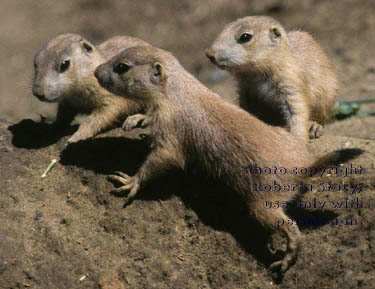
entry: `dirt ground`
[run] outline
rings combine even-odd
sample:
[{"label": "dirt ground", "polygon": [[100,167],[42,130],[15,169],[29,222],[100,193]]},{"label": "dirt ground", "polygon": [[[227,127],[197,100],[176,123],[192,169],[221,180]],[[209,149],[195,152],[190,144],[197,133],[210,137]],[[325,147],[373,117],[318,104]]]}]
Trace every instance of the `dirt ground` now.
[{"label": "dirt ground", "polygon": [[[304,205],[315,200],[328,203],[324,209],[290,207],[287,212],[295,219],[320,218],[328,220],[352,220],[351,225],[300,225],[303,245],[297,261],[280,281],[267,269],[273,258],[265,246],[271,235],[249,217],[244,205],[237,196],[207,180],[193,178],[174,171],[151,184],[125,209],[122,199],[109,193],[114,186],[105,177],[117,170],[134,175],[148,151],[144,142],[124,139],[121,130],[117,129],[91,140],[68,146],[65,142],[77,127],[68,128],[63,132],[52,131],[48,125],[35,122],[43,115],[55,115],[56,105],[39,102],[31,93],[33,73],[32,58],[39,48],[58,33],[67,31],[79,33],[94,43],[99,43],[109,37],[122,34],[139,37],[155,45],[172,51],[189,71],[222,96],[232,98],[236,93],[232,79],[218,70],[205,59],[204,52],[226,23],[246,15],[265,14],[277,18],[288,29],[301,29],[311,33],[331,58],[341,80],[340,99],[349,100],[375,96],[375,2],[371,0],[324,1],[320,0],[210,1],[122,1],[118,0],[16,1],[5,0],[1,2],[0,17],[0,52],[2,63],[0,70],[0,177],[3,183],[0,188],[0,288],[100,288],[104,289],[143,288],[294,288],[298,289],[313,288],[375,288],[375,117],[356,117],[334,122],[327,126],[325,137],[310,142],[311,150],[317,155],[344,148],[361,148],[367,152],[345,166],[364,167],[364,173],[345,177],[326,176],[312,180],[315,188],[324,181],[324,190],[307,192],[300,197]],[[355,193],[328,190],[328,184],[358,184]],[[45,179],[40,176],[53,158],[59,160]],[[346,201],[354,201],[352,208],[332,208],[335,202]],[[363,105],[362,110],[375,110],[375,105]]]}]

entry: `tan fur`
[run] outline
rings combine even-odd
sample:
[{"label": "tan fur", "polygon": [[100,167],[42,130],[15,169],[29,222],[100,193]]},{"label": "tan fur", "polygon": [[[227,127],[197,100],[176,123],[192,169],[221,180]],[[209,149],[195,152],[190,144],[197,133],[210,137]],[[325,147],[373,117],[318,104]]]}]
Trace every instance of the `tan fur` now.
[{"label": "tan fur", "polygon": [[[170,53],[153,47],[135,47],[126,50],[105,64],[100,65],[94,73],[101,85],[112,92],[137,101],[145,106],[152,139],[151,152],[137,174],[131,178],[123,173],[111,177],[125,185],[115,190],[119,193],[130,190],[125,203],[130,201],[144,184],[167,169],[173,167],[200,172],[234,189],[245,201],[257,220],[267,228],[273,230],[280,230],[288,237],[288,247],[285,257],[280,261],[273,263],[273,267],[281,266],[281,270],[285,271],[295,258],[300,240],[300,233],[296,225],[275,227],[275,221],[279,218],[287,218],[282,209],[265,209],[264,201],[290,201],[297,191],[279,192],[271,192],[253,190],[254,183],[271,184],[275,181],[279,184],[293,184],[300,181],[292,174],[252,175],[245,172],[246,166],[255,164],[259,167],[284,167],[290,171],[294,167],[311,167],[313,160],[306,147],[305,143],[282,128],[268,125],[239,108],[223,100],[188,73]],[[131,68],[126,72],[121,74],[113,71],[120,63],[126,63]]]},{"label": "tan fur", "polygon": [[[48,42],[36,55],[34,60],[35,72],[33,91],[38,98],[43,101],[59,103],[56,125],[69,124],[77,113],[83,113],[90,114],[86,120],[81,124],[78,131],[67,141],[71,143],[92,137],[103,131],[122,123],[126,116],[141,111],[142,107],[136,102],[119,97],[110,93],[99,85],[94,75],[95,68],[123,50],[132,46],[149,45],[140,39],[127,36],[116,36],[102,43],[96,47],[81,36],[76,34],[68,33],[59,35]],[[59,71],[62,61],[69,61],[70,65],[66,71]]]},{"label": "tan fur", "polygon": [[[286,32],[282,26],[275,20],[269,17],[261,16],[250,16],[238,20],[227,25],[214,42],[210,48],[206,50],[206,54],[214,64],[232,73],[238,81],[240,102],[240,106],[264,121],[270,124],[287,128],[294,135],[307,139],[310,131],[310,138],[319,137],[322,132],[322,125],[331,119],[334,104],[337,97],[337,79],[330,62],[319,46],[308,33],[298,31]],[[252,39],[247,42],[241,42],[241,36],[245,33],[252,35]]]}]

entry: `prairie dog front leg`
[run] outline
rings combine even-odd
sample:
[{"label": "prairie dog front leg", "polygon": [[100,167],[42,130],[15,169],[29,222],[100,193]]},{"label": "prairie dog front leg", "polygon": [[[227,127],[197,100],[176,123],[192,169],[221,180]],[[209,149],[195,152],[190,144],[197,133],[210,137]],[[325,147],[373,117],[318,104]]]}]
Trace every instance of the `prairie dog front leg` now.
[{"label": "prairie dog front leg", "polygon": [[109,106],[105,106],[104,108],[96,110],[90,115],[87,118],[79,127],[79,129],[68,139],[68,143],[73,143],[90,138],[95,136],[101,132],[112,127],[121,116],[124,113],[119,109],[114,107],[116,106],[113,105]]},{"label": "prairie dog front leg", "polygon": [[124,206],[127,206],[132,200],[138,192],[140,188],[144,187],[145,184],[152,179],[162,174],[166,171],[174,167],[178,167],[183,168],[184,164],[184,160],[181,153],[175,148],[156,148],[156,150],[152,151],[148,156],[145,162],[144,162],[135,176],[131,177],[119,171],[116,175],[110,175],[108,179],[124,184],[120,187],[111,191],[117,194],[123,194],[127,191],[130,191],[125,200]]},{"label": "prairie dog front leg", "polygon": [[101,108],[94,110],[80,126],[74,135],[68,139],[68,143],[72,143],[91,138],[97,135],[102,132],[112,128],[116,126],[120,120],[124,119],[124,115],[133,113],[138,110],[140,110],[140,106],[133,102],[122,99],[113,99],[109,102],[103,104]]},{"label": "prairie dog front leg", "polygon": [[303,96],[299,93],[289,95],[289,98],[287,102],[287,109],[283,109],[283,114],[286,115],[287,125],[287,130],[297,137],[298,137],[305,141],[309,139],[308,121],[309,119],[309,110],[306,103],[303,100]]}]

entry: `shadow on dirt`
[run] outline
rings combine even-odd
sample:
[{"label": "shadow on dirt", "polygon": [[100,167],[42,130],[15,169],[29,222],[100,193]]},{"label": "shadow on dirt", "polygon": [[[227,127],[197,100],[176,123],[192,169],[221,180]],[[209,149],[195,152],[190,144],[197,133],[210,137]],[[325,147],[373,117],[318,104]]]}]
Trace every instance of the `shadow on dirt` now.
[{"label": "shadow on dirt", "polygon": [[33,149],[43,148],[56,143],[60,139],[65,136],[73,134],[77,130],[78,126],[69,126],[62,128],[58,127],[53,124],[49,124],[41,122],[35,122],[30,119],[25,119],[21,121],[8,127],[8,130],[13,134],[12,140],[12,144],[16,147],[20,148]]},{"label": "shadow on dirt", "polygon": [[123,138],[125,137],[105,137],[103,138],[98,138],[71,144],[62,151],[60,155],[60,163],[63,165],[71,165],[94,171],[100,174],[111,174],[116,171],[122,171],[131,175],[135,174],[137,170],[142,163],[148,152],[148,146],[146,141],[139,141]]}]

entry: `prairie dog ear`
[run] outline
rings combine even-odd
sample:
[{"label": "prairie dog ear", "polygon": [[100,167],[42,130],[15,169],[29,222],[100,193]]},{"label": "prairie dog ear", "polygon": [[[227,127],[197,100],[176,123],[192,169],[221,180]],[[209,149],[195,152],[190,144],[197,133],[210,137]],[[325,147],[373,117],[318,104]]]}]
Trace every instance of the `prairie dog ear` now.
[{"label": "prairie dog ear", "polygon": [[157,62],[153,63],[152,67],[151,82],[155,84],[160,84],[164,82],[165,81],[167,77],[166,73],[165,68],[160,62]]},{"label": "prairie dog ear", "polygon": [[270,34],[271,40],[276,41],[280,41],[280,39],[282,35],[282,34],[280,30],[277,26],[272,26],[270,29]]},{"label": "prairie dog ear", "polygon": [[83,39],[81,40],[80,41],[80,45],[85,53],[89,54],[93,52],[94,48],[92,44],[91,44],[87,41]]}]

